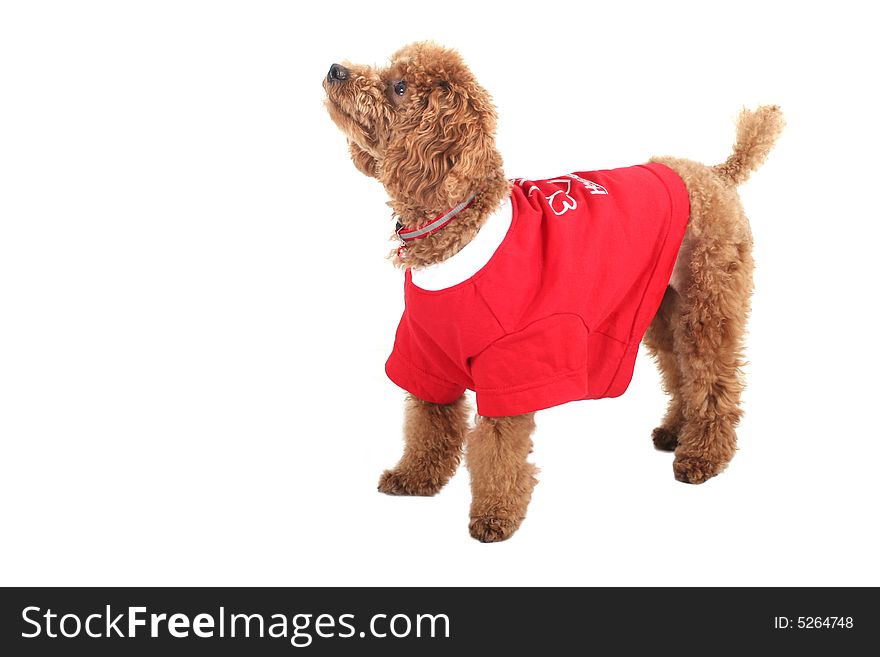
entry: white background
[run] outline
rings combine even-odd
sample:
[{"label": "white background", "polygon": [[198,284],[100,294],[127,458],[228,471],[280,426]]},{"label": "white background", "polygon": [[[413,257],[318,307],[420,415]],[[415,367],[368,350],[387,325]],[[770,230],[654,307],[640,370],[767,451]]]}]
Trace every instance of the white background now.
[{"label": "white background", "polygon": [[[876,34],[860,3],[612,3],[334,2],[9,2],[0,9],[0,521],[0,584],[124,585],[878,585],[877,272],[878,261]],[[539,414],[533,459],[543,470],[525,524],[512,541],[484,546],[468,537],[468,476],[464,468],[436,499],[400,499],[376,493],[377,476],[401,454],[401,393],[382,373],[402,306],[401,274],[385,261],[392,224],[381,185],[358,174],[322,105],[321,80],[334,60],[382,63],[399,45],[427,37],[458,48],[497,102],[500,118],[498,140],[509,176],[538,176],[634,164],[661,153],[716,163],[728,156],[739,107],[779,102],[789,125],[768,163],[740,190],[754,229],[758,266],[748,348],[750,362],[739,453],[726,473],[697,488],[673,481],[670,455],[653,451],[649,435],[666,406],[652,362],[642,355],[629,393],[617,400],[575,403]]]}]

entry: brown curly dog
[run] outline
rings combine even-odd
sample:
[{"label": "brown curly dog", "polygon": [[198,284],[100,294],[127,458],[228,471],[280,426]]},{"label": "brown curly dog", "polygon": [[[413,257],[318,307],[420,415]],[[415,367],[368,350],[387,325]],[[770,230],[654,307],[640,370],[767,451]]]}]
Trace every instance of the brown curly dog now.
[{"label": "brown curly dog", "polygon": [[[736,190],[764,160],[785,123],[777,106],[766,106],[740,114],[733,154],[723,164],[712,166],[670,157],[654,158],[640,170],[671,168],[681,179],[687,226],[683,238],[675,242],[667,274],[644,328],[644,342],[658,364],[666,393],[671,397],[666,415],[652,434],[655,448],[675,452],[674,475],[681,482],[700,484],[724,470],[736,451],[736,428],[741,416],[743,337],[750,304],[753,268],[751,231]],[[427,42],[408,45],[396,53],[387,68],[334,64],[323,81],[329,115],[346,136],[354,165],[363,173],[379,180],[388,192],[400,238],[421,234],[390,255],[411,276],[451,258],[476,239],[487,220],[508,200],[519,183],[506,178],[495,142],[496,115],[490,96],[476,80],[455,51]],[[492,542],[509,538],[523,522],[536,480],[536,468],[526,460],[531,451],[535,412],[478,415],[474,427],[469,424],[470,409],[460,389],[449,388],[456,397],[444,404],[409,393],[406,404],[404,453],[399,463],[380,477],[379,490],[392,495],[434,495],[456,471],[465,444],[472,489],[469,533],[479,541]],[[590,194],[605,194],[603,186],[571,174],[561,182],[587,185]]]}]

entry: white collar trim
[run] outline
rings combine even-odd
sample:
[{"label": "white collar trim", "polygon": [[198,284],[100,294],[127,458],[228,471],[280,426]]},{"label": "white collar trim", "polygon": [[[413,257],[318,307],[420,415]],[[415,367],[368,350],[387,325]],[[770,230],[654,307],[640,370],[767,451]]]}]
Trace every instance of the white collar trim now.
[{"label": "white collar trim", "polygon": [[411,270],[411,280],[413,285],[426,291],[437,291],[451,287],[467,280],[473,276],[485,266],[503,242],[512,223],[512,207],[510,197],[506,197],[497,210],[490,214],[474,238],[457,253],[444,261],[425,268]]}]

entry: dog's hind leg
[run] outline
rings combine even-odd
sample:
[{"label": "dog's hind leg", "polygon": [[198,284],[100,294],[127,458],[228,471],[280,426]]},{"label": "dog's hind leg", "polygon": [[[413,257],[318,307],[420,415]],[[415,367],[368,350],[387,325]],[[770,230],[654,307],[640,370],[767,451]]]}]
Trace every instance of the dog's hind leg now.
[{"label": "dog's hind leg", "polygon": [[455,472],[459,464],[464,440],[468,427],[468,405],[464,396],[450,404],[435,404],[423,401],[412,395],[408,395],[405,416],[405,447],[403,456],[394,468],[386,471],[381,476],[378,488],[380,492],[395,495],[431,496],[439,492]]},{"label": "dog's hind leg", "polygon": [[674,288],[668,287],[660,307],[645,336],[644,342],[649,352],[654,358],[660,372],[664,391],[670,396],[667,411],[660,425],[653,430],[652,439],[657,450],[672,451],[678,446],[678,439],[684,420],[680,390],[681,382],[681,373],[679,363],[674,351],[673,319],[676,314],[679,297]]},{"label": "dog's hind leg", "polygon": [[743,384],[741,372],[743,341],[753,285],[752,233],[735,190],[765,159],[784,126],[784,119],[778,106],[762,106],[753,111],[744,110],[738,119],[736,141],[732,153],[723,164],[713,167],[674,158],[654,158],[678,172],[689,191],[691,215],[679,273],[672,276],[680,298],[672,318],[674,351],[681,373],[680,390],[684,420],[678,438],[674,466],[675,479],[690,483],[701,483],[724,469],[736,451],[735,428],[741,416],[740,401]]},{"label": "dog's hind leg", "polygon": [[471,477],[472,499],[469,528],[471,536],[483,542],[495,542],[507,539],[517,530],[525,517],[533,489],[537,482],[535,466],[526,460],[532,449],[531,436],[535,426],[533,412],[523,415],[507,417],[481,417],[467,439],[466,460]]},{"label": "dog's hind leg", "polygon": [[[736,452],[736,426],[741,418],[740,400],[743,384],[741,372],[743,342],[752,286],[751,236],[744,230],[739,236],[707,236],[696,245],[690,261],[691,277],[682,290],[675,322],[674,348],[682,375],[680,387],[684,420],[675,452],[674,473],[677,480],[688,483],[701,483],[721,472]],[[736,202],[728,203],[728,217],[742,212]]]}]

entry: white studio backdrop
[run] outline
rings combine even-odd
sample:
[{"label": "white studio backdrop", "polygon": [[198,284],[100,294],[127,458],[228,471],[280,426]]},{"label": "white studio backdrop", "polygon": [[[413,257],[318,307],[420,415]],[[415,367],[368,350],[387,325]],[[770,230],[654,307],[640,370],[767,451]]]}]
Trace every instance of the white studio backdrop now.
[{"label": "white studio backdrop", "polygon": [[[0,585],[879,585],[876,505],[878,497],[877,359],[874,343],[878,261],[876,42],[864,3],[595,3],[333,2],[10,2],[0,5],[0,521]],[[510,176],[534,177],[633,164],[662,153],[719,163],[730,153],[736,114],[743,105],[779,103],[789,125],[768,163],[740,190],[754,229],[758,266],[748,348],[750,362],[739,453],[726,473],[697,488],[673,481],[670,455],[654,452],[649,438],[666,405],[653,364],[642,354],[629,392],[621,399],[571,404],[539,413],[533,459],[543,471],[525,523],[512,541],[483,546],[467,536],[468,476],[464,468],[436,499],[396,499],[376,493],[377,476],[400,455],[403,394],[384,377],[383,366],[402,307],[402,276],[385,261],[392,224],[381,185],[358,174],[322,105],[321,80],[334,60],[382,63],[399,45],[427,37],[458,48],[496,100],[500,116],[498,140]]]}]

